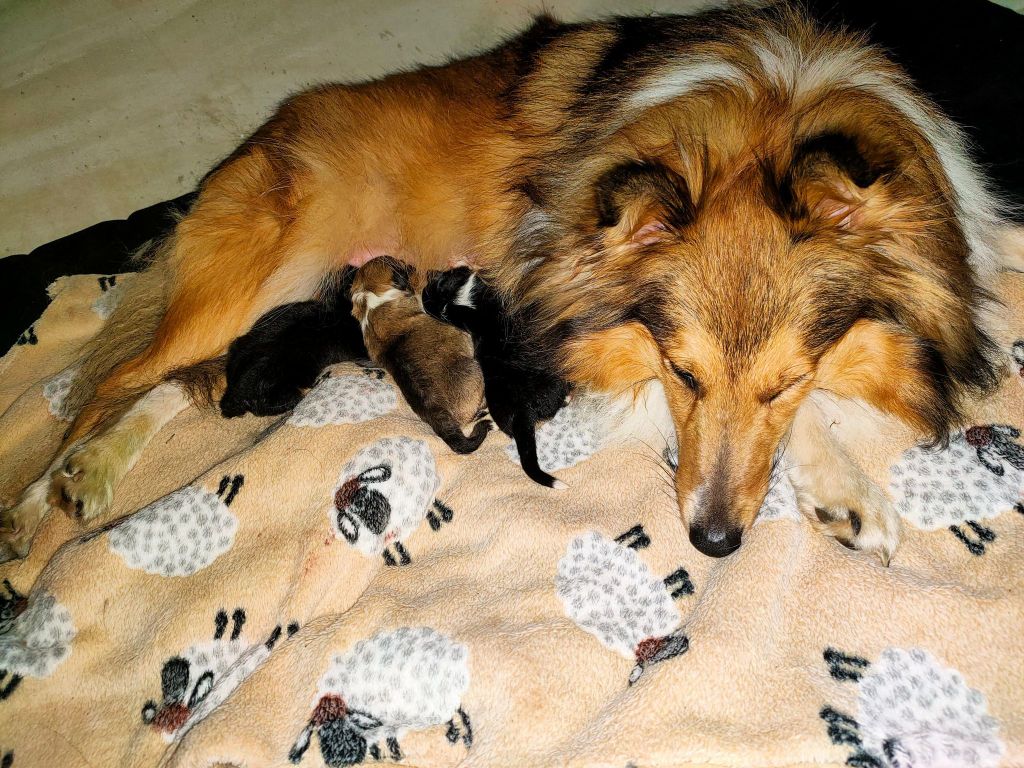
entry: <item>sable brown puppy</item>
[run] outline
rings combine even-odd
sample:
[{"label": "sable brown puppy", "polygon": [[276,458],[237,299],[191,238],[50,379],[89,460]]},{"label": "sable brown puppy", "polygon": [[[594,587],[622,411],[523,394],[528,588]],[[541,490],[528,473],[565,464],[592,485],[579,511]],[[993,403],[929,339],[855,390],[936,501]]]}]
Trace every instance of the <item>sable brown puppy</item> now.
[{"label": "sable brown puppy", "polygon": [[194,206],[156,254],[150,271],[134,283],[91,350],[68,402],[82,406],[53,465],[0,519],[0,546],[21,555],[49,503],[88,519],[107,510],[114,485],[131,468],[145,442],[186,402],[180,391],[163,383],[171,372],[218,356],[267,309],[314,296],[327,273],[387,252],[421,269],[442,269],[452,256],[473,263],[530,323],[536,347],[571,383],[624,395],[664,392],[681,449],[675,487],[693,545],[706,554],[725,555],[738,547],[767,492],[772,462],[783,446],[807,513],[832,534],[887,561],[899,541],[899,520],[881,489],[847,458],[841,441],[862,434],[822,411],[824,392],[864,420],[898,418],[926,439],[940,440],[962,420],[967,400],[994,386],[1001,365],[987,330],[991,277],[1011,256],[1002,208],[969,158],[960,131],[919,92],[895,64],[855,34],[819,28],[796,8],[772,5],[683,16],[651,16],[562,25],[545,16],[519,37],[477,56],[360,85],[327,84],[295,96],[204,181]]},{"label": "sable brown puppy", "polygon": [[566,485],[541,469],[538,458],[535,429],[538,422],[553,418],[565,403],[570,390],[568,383],[550,371],[537,365],[521,320],[509,312],[498,294],[466,266],[440,273],[432,273],[422,292],[421,301],[426,312],[469,333],[472,337],[475,355],[483,374],[485,397],[489,414],[499,428],[514,439],[524,472],[537,483],[550,488],[564,489]]},{"label": "sable brown puppy", "polygon": [[372,360],[392,375],[410,406],[456,453],[464,454],[474,452],[484,440],[492,425],[488,419],[478,420],[468,438],[462,429],[479,418],[484,402],[484,383],[468,334],[427,315],[409,284],[408,269],[388,257],[378,257],[366,263],[356,272],[352,285],[352,314],[362,325],[364,342]]}]

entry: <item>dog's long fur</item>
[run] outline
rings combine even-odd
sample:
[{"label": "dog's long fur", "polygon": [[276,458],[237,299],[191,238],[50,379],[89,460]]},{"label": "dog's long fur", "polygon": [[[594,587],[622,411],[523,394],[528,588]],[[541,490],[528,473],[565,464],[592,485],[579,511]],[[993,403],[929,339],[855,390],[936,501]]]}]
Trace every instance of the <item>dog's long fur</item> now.
[{"label": "dog's long fur", "polygon": [[[527,32],[486,54],[361,85],[325,85],[295,96],[202,183],[198,200],[156,256],[151,323],[111,325],[99,347],[120,352],[98,357],[81,389],[95,393],[76,418],[63,451],[105,430],[135,397],[162,382],[169,372],[218,356],[268,308],[314,296],[326,273],[386,252],[423,269],[443,268],[453,256],[476,263],[513,304],[535,319],[534,332],[555,365],[577,384],[623,393],[656,380],[664,387],[682,449],[676,489],[695,544],[712,555],[730,552],[752,520],[766,491],[771,459],[814,389],[861,400],[940,441],[961,416],[965,396],[989,388],[998,376],[993,346],[985,330],[987,282],[1000,264],[1001,208],[965,151],[961,133],[915,90],[898,67],[856,35],[818,29],[795,9],[773,7],[564,25],[542,16]],[[861,533],[850,542],[888,557],[897,540],[891,510],[858,508]],[[21,549],[42,510],[28,501],[5,514],[6,540]],[[808,487],[808,498],[826,499],[829,520],[869,502]]]}]

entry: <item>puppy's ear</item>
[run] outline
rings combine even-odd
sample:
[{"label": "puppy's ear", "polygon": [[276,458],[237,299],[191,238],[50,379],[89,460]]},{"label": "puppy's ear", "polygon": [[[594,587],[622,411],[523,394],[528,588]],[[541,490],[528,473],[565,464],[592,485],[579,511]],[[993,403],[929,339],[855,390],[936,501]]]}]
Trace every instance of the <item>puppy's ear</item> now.
[{"label": "puppy's ear", "polygon": [[694,208],[687,183],[683,177],[660,163],[630,161],[615,166],[600,176],[595,185],[594,190],[597,225],[605,231],[605,236],[622,244],[650,245],[667,238],[693,220]]},{"label": "puppy's ear", "polygon": [[883,182],[895,171],[896,161],[890,156],[857,142],[854,138],[840,133],[825,133],[802,141],[795,147],[789,169],[784,173],[776,191],[782,212],[795,223],[816,227],[830,226],[855,232],[868,222],[872,201],[882,195]]},{"label": "puppy's ear", "polygon": [[408,264],[393,257],[388,257],[392,275],[392,283],[394,287],[402,291],[411,291],[415,289],[420,280],[420,276],[412,265]]}]

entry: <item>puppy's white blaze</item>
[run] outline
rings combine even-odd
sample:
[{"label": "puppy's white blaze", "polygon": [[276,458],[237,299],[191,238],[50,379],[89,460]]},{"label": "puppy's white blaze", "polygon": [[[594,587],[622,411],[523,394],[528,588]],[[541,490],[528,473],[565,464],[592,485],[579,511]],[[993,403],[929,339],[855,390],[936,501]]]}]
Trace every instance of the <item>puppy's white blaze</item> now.
[{"label": "puppy's white blaze", "polygon": [[364,293],[366,301],[367,312],[377,308],[379,306],[402,296],[404,292],[396,288],[391,288],[379,295],[368,291]]},{"label": "puppy's white blaze", "polygon": [[475,307],[472,300],[472,295],[476,280],[476,276],[471,274],[457,294],[454,304],[464,306],[471,308]]},{"label": "puppy's white blaze", "polygon": [[[369,322],[369,315],[371,311],[386,303],[402,296],[404,292],[396,288],[391,288],[379,295],[369,291],[358,291],[352,294],[351,299],[354,303],[361,299],[365,301],[366,308],[360,323],[362,330],[365,331]],[[420,299],[420,304],[422,309],[422,303]]]},{"label": "puppy's white blaze", "polygon": [[658,72],[627,99],[625,118],[630,119],[635,111],[644,110],[664,104],[694,91],[711,85],[743,82],[746,78],[744,72],[739,66],[722,60],[705,59],[678,63]]}]

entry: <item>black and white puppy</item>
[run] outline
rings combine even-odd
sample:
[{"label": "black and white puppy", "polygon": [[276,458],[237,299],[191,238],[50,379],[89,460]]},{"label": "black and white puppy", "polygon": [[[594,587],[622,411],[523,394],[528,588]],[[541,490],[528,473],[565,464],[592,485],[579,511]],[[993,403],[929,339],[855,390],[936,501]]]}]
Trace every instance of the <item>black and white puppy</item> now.
[{"label": "black and white puppy", "polygon": [[245,335],[237,338],[229,347],[226,364],[226,388],[220,402],[222,416],[232,417],[250,413],[259,416],[278,415],[294,408],[325,367],[342,361],[369,360],[360,325],[351,314],[352,306],[349,295],[356,269],[348,267],[334,275],[319,299],[282,305],[264,314]]},{"label": "black and white puppy", "polygon": [[525,338],[523,325],[508,311],[497,292],[466,266],[431,274],[422,292],[422,303],[426,312],[470,333],[483,375],[485,398],[490,415],[499,428],[515,440],[524,472],[536,482],[551,488],[565,488],[563,483],[541,469],[538,462],[535,431],[536,423],[552,418],[566,402],[571,388],[567,382],[537,364],[534,352]]}]

